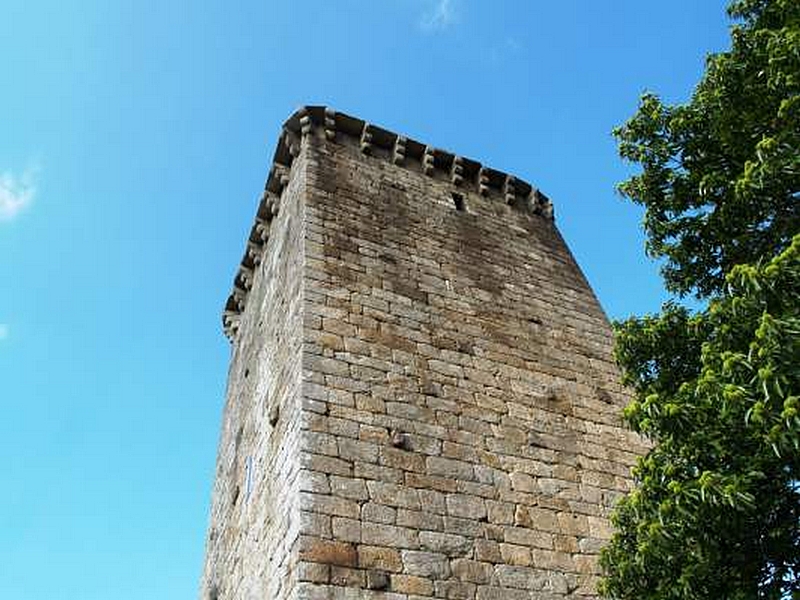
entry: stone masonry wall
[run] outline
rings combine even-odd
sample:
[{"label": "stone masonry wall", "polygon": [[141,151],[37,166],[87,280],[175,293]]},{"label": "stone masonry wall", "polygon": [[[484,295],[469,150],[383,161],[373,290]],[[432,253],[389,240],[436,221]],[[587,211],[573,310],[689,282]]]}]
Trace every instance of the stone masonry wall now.
[{"label": "stone masonry wall", "polygon": [[241,333],[234,344],[218,456],[210,522],[200,596],[201,600],[283,600],[295,597],[296,581],[293,548],[298,535],[299,455],[301,396],[302,313],[303,309],[302,278],[304,251],[304,168],[300,158],[281,197],[281,210],[271,223],[270,234],[254,274],[246,308],[241,318]]},{"label": "stone masonry wall", "polygon": [[635,436],[621,427],[617,416],[625,398],[611,354],[612,339],[606,317],[551,220],[507,205],[499,195],[484,196],[453,184],[446,176],[424,175],[419,165],[397,166],[379,157],[364,156],[356,140],[339,135],[334,143],[313,133],[302,140],[306,172],[303,379],[299,561],[300,599],[552,599],[593,597],[599,548],[610,534],[607,518],[611,505],[629,485],[629,468],[642,448]]},{"label": "stone masonry wall", "polygon": [[475,600],[583,600],[594,597],[598,551],[611,532],[607,518],[613,502],[630,486],[629,469],[644,446],[617,421],[626,397],[611,356],[612,337],[605,315],[553,223],[550,201],[531,185],[467,159],[426,146],[323,107],[305,107],[287,120],[223,321],[233,347],[200,598],[204,600],[420,600],[428,598]]}]

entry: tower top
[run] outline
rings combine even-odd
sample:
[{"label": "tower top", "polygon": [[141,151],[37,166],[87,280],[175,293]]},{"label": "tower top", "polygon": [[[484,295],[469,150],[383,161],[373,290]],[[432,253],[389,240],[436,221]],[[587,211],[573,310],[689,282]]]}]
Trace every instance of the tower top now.
[{"label": "tower top", "polygon": [[261,250],[269,235],[269,223],[278,210],[282,191],[287,184],[294,159],[300,152],[302,139],[316,131],[329,142],[356,146],[363,154],[450,184],[454,193],[472,192],[491,199],[495,198],[514,208],[552,221],[554,213],[550,199],[528,182],[513,175],[487,166],[475,160],[418,141],[325,106],[303,106],[297,110],[284,122],[245,251],[234,280],[233,290],[228,298],[223,315],[223,327],[226,335],[232,340],[238,327],[239,317],[244,309],[252,280],[254,267],[258,264]]}]

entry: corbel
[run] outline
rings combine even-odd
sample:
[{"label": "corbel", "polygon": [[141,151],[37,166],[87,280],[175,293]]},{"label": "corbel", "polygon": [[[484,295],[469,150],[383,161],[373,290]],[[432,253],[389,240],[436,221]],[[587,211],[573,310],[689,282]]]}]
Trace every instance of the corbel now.
[{"label": "corbel", "polygon": [[283,131],[284,138],[284,142],[287,148],[289,153],[292,158],[296,158],[300,152],[300,140],[295,133],[288,129],[289,128],[284,128]]},{"label": "corbel", "polygon": [[546,199],[542,206],[541,214],[547,219],[552,221],[554,218],[554,208],[552,202],[548,199]]},{"label": "corbel", "polygon": [[515,178],[511,175],[507,175],[504,182],[503,191],[504,197],[507,204],[510,205],[514,204],[516,197],[515,182]]},{"label": "corbel", "polygon": [[534,214],[537,214],[549,220],[553,220],[554,214],[552,202],[542,193],[536,188],[532,186],[529,196],[529,205]]},{"label": "corbel", "polygon": [[232,294],[235,303],[240,312],[244,310],[246,303],[247,295],[247,291],[239,286],[235,283]]},{"label": "corbel", "polygon": [[270,225],[268,221],[257,217],[256,222],[255,229],[257,236],[262,244],[266,242],[269,236]]},{"label": "corbel", "polygon": [[463,180],[463,159],[459,156],[455,156],[452,163],[451,172],[451,180],[453,184],[458,186],[462,184]]},{"label": "corbel", "polygon": [[361,136],[360,141],[360,148],[362,153],[369,155],[372,150],[372,142],[373,136],[370,130],[370,124],[365,123],[363,127]]},{"label": "corbel", "polygon": [[278,214],[280,206],[280,197],[276,194],[270,191],[266,191],[266,199],[265,203],[267,215],[267,219],[270,220]]},{"label": "corbel", "polygon": [[434,153],[434,149],[430,146],[426,146],[423,156],[422,162],[424,174],[429,176],[433,174],[435,166],[434,165],[435,160]]},{"label": "corbel", "polygon": [[271,192],[265,188],[262,193],[259,202],[259,206],[256,215],[256,222],[265,219],[268,221],[272,218],[269,201],[270,203]]},{"label": "corbel", "polygon": [[300,126],[301,134],[304,137],[311,133],[313,126],[313,122],[311,116],[307,110],[303,109],[299,117]]},{"label": "corbel", "polygon": [[223,329],[226,336],[232,340],[238,332],[240,325],[241,315],[234,311],[226,310],[223,314]]},{"label": "corbel", "polygon": [[326,139],[330,141],[334,141],[336,136],[336,124],[335,117],[336,113],[333,109],[329,108],[325,108],[324,115],[324,132]]},{"label": "corbel", "polygon": [[243,266],[240,266],[238,275],[246,291],[252,289],[253,281],[253,270]]},{"label": "corbel", "polygon": [[394,146],[393,155],[393,164],[398,165],[402,165],[405,159],[406,147],[406,143],[407,139],[402,136],[397,136]]},{"label": "corbel", "polygon": [[255,266],[260,265],[262,258],[263,246],[257,244],[252,242],[247,242],[247,254]]},{"label": "corbel", "polygon": [[479,170],[478,177],[478,186],[480,195],[487,196],[489,192],[489,176],[486,168],[482,166]]},{"label": "corbel", "polygon": [[280,198],[276,195],[271,195],[269,205],[270,213],[273,218],[278,215],[280,208]]},{"label": "corbel", "polygon": [[272,174],[276,179],[278,186],[281,191],[287,186],[290,180],[290,173],[289,168],[279,163],[273,163]]}]

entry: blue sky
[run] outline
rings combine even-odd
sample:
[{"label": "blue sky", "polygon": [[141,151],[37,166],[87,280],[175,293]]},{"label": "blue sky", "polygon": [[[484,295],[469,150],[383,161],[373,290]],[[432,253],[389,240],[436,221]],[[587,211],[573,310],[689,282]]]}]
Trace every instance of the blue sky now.
[{"label": "blue sky", "polygon": [[326,104],[414,138],[474,158],[533,182],[554,200],[558,225],[611,317],[656,310],[665,297],[655,265],[644,257],[638,209],[620,200],[613,188],[630,170],[618,158],[610,130],[633,113],[642,90],[654,89],[671,101],[685,100],[702,72],[705,54],[727,47],[727,23],[722,0],[650,2],[420,0],[268,2],[62,2],[4,0],[0,22],[0,338],[0,566],[0,596],[26,600],[174,599],[196,596],[229,350],[220,328],[220,313],[239,259],[282,121],[300,104]]}]

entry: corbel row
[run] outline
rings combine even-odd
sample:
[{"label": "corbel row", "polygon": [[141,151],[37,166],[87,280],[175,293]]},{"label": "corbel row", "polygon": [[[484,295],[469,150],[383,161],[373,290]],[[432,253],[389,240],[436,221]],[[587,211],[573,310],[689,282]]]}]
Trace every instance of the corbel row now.
[{"label": "corbel row", "polygon": [[289,183],[291,174],[291,164],[300,152],[300,138],[293,132],[285,129],[281,141],[289,156],[289,165],[275,161],[270,169],[265,189],[261,196],[255,222],[251,230],[245,253],[234,280],[233,290],[227,301],[222,320],[224,333],[232,341],[240,329],[241,317],[245,309],[249,293],[253,286],[256,270],[263,260],[264,251],[270,235],[271,224],[280,211],[282,193]]},{"label": "corbel row", "polygon": [[[292,125],[285,128],[286,144],[292,156],[296,156],[295,148],[299,148],[298,132],[301,137],[311,133],[315,127],[321,127],[327,140],[335,140],[339,132],[355,138],[361,152],[367,155],[387,157],[395,166],[406,166],[410,154],[421,163],[422,173],[432,177],[438,169],[449,169],[449,179],[455,186],[463,186],[468,178],[474,181],[480,195],[486,197],[492,194],[492,190],[497,190],[507,204],[529,208],[534,213],[552,220],[553,210],[549,200],[535,188],[510,175],[499,172],[457,155],[412,141],[407,138],[326,107],[303,107],[287,123]],[[385,152],[378,152],[377,148],[382,148]]]}]

